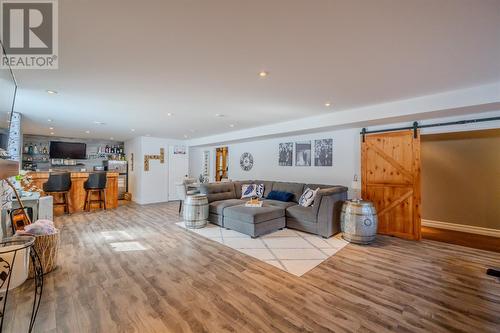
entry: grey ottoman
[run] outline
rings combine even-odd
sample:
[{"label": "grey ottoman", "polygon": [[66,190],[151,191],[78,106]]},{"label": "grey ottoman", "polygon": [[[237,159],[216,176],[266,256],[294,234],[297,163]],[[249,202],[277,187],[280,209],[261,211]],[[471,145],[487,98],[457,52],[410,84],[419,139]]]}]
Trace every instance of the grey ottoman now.
[{"label": "grey ottoman", "polygon": [[225,208],[223,213],[224,217],[224,227],[246,234],[254,238],[264,234],[278,230],[286,226],[285,213],[285,209],[274,206],[264,205],[263,207],[245,207],[245,205],[239,205]]}]

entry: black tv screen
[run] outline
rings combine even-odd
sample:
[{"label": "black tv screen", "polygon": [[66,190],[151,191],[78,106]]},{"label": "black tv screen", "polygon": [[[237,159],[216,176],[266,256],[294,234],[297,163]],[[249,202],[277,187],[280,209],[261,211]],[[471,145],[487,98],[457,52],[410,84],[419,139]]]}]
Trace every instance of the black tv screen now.
[{"label": "black tv screen", "polygon": [[67,159],[86,159],[86,143],[61,142],[55,141],[50,141],[50,147],[49,152],[50,158]]}]

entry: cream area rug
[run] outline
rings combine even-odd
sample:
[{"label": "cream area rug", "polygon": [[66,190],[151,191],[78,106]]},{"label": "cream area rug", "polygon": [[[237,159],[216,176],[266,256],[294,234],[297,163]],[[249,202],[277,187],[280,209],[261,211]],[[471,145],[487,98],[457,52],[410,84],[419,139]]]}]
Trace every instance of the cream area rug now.
[{"label": "cream area rug", "polygon": [[340,234],[327,239],[314,235],[291,229],[284,229],[253,239],[249,236],[235,231],[226,229],[210,223],[205,228],[195,229],[187,229],[182,221],[176,224],[185,229],[241,252],[272,265],[280,269],[299,277],[315,267],[340,250],[349,243],[342,239]]}]

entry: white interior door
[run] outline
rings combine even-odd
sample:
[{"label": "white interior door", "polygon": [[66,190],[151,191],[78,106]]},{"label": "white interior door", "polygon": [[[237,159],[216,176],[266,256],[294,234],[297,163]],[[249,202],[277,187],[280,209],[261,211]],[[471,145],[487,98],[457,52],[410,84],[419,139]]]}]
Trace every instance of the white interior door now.
[{"label": "white interior door", "polygon": [[189,161],[187,148],[184,150],[185,154],[175,153],[175,145],[170,145],[169,148],[168,160],[169,166],[168,171],[169,169],[169,201],[179,200],[178,199],[175,183],[182,182],[184,177],[188,174]]}]

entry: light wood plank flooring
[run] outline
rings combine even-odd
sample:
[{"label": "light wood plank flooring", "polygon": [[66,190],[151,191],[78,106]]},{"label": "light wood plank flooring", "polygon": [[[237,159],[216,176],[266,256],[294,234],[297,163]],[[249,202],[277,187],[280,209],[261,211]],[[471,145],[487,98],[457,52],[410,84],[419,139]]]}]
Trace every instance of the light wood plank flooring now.
[{"label": "light wood plank flooring", "polygon": [[[487,267],[500,267],[500,254],[426,240],[416,242],[381,236],[373,246],[349,245],[317,267],[299,278],[217,243],[177,227],[177,203],[143,206],[130,204],[105,212],[81,213],[58,218],[56,222],[61,231],[62,239],[58,269],[46,276],[42,305],[34,328],[38,332],[378,332],[500,332],[500,282],[484,274]],[[27,283],[10,294],[8,311],[5,320],[7,332],[27,332],[26,324],[31,305],[31,283]],[[116,251],[125,241],[129,248],[144,247],[142,251]]]}]

